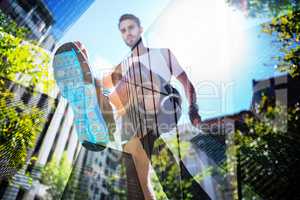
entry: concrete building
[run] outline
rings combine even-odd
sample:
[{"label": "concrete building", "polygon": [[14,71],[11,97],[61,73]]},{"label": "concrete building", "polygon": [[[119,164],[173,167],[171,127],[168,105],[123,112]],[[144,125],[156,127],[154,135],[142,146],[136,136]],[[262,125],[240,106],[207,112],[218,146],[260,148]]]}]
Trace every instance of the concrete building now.
[{"label": "concrete building", "polygon": [[[81,148],[78,158],[72,170],[72,173],[63,194],[62,199],[68,200],[80,198],[90,200],[99,199],[104,200],[131,199],[143,199],[143,195],[137,176],[133,160],[131,155],[111,148],[107,148],[100,152],[94,152]],[[126,174],[125,169],[125,164],[130,168]],[[128,191],[131,191],[129,195]]]},{"label": "concrete building", "polygon": [[[12,169],[5,174],[1,173],[2,179],[0,188],[0,199],[10,200],[23,199],[37,199],[43,195],[43,190],[44,186],[40,184],[41,170],[52,158],[56,158],[59,163],[61,159],[64,151],[66,151],[68,159],[73,165],[79,152],[81,146],[77,138],[76,130],[73,125],[73,112],[65,99],[58,95],[55,99],[43,94],[36,92],[34,93],[27,88],[9,81],[8,82],[7,87],[17,96],[11,101],[16,104],[21,101],[29,108],[36,105],[44,111],[44,118],[47,121],[41,127],[41,132],[36,141],[33,149],[29,150],[27,164],[17,173]],[[10,186],[4,176],[8,177],[14,174],[11,185]],[[29,162],[30,158],[34,156],[38,159],[34,162]],[[32,183],[26,175],[28,172],[33,179]]]},{"label": "concrete building", "polygon": [[41,0],[34,0],[30,1],[20,0],[2,0],[0,3],[0,9],[6,14],[20,26],[24,26],[30,30],[29,39],[37,40],[40,44],[48,35],[51,28],[54,22],[53,17],[51,13]]}]

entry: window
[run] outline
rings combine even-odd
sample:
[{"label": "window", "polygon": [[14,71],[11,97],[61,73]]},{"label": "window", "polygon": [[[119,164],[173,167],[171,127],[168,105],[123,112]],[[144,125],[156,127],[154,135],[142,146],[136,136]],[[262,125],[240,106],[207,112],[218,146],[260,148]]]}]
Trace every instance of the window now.
[{"label": "window", "polygon": [[34,24],[38,25],[39,24],[41,20],[39,16],[35,13],[33,13],[31,18],[34,23]]}]

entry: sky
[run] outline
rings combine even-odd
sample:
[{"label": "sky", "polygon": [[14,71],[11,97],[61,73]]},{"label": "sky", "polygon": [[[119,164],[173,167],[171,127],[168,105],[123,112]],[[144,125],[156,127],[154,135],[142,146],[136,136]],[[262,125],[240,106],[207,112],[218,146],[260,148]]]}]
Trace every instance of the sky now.
[{"label": "sky", "polygon": [[[119,0],[105,1],[97,0],[67,32],[59,43],[77,40],[81,41],[88,50],[90,62],[97,76],[101,76],[100,71],[110,70],[112,66],[117,64],[128,54],[129,50],[122,40],[118,28],[118,18],[125,13],[133,13],[140,18],[145,31],[143,38],[148,47],[166,47],[170,48],[196,88],[200,113],[204,119],[230,114],[249,109],[252,96],[252,79],[258,80],[280,75],[273,68],[274,63],[269,59],[279,51],[271,43],[271,37],[260,33],[260,24],[267,19],[246,19],[242,13],[233,10],[219,0],[209,0],[205,1],[193,0],[186,1],[178,0],[154,0],[150,1],[130,0],[123,1]],[[173,81],[180,91],[184,96],[183,90],[178,82]],[[184,101],[183,111],[187,113],[187,101]],[[187,117],[183,117],[180,121],[186,121]],[[266,68],[265,63],[272,63]]]},{"label": "sky", "polygon": [[118,64],[130,50],[123,42],[118,29],[118,20],[121,15],[127,13],[132,13],[139,17],[145,30],[150,26],[153,21],[157,18],[170,1],[171,0],[153,0],[149,1],[131,0],[112,0],[108,1],[96,0],[90,7],[72,27],[67,32],[61,40],[59,44],[69,41],[79,40],[85,45],[89,52],[89,55],[92,62],[96,61],[101,64],[100,59],[106,64]]}]

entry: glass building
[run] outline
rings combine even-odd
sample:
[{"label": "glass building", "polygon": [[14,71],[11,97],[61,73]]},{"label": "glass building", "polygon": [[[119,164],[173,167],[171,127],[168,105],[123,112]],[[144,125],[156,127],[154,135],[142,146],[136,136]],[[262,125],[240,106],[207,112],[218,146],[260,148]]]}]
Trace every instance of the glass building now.
[{"label": "glass building", "polygon": [[32,0],[28,1],[20,0],[4,0],[0,2],[0,8],[2,12],[3,12],[16,22],[19,26],[23,26],[29,29],[32,33],[27,37],[30,39],[36,40],[42,47],[51,51],[55,48],[56,43],[61,39],[63,35],[79,18],[89,7],[95,0],[80,1],[78,0],[74,1],[68,0],[63,1],[47,0]]},{"label": "glass building", "polygon": [[54,21],[54,23],[50,32],[43,45],[47,48],[53,49],[54,47],[53,46],[55,42],[62,38],[63,34],[76,22],[79,18],[89,7],[94,1],[95,0],[88,0],[84,1],[76,0],[66,0],[62,1],[50,0],[44,0],[44,3],[49,10],[51,11]]}]

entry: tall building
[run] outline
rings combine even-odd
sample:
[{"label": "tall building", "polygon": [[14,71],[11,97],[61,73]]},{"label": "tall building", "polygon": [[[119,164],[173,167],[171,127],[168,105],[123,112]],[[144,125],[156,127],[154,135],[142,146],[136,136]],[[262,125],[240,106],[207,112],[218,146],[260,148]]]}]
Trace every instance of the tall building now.
[{"label": "tall building", "polygon": [[55,42],[60,40],[64,34],[79,18],[90,6],[95,0],[87,0],[83,1],[79,0],[66,0],[62,1],[52,0],[43,0],[43,1],[47,8],[51,11],[53,18],[55,22],[52,27],[50,33],[43,43],[42,45],[46,48],[49,49],[53,49],[53,45],[55,45]]},{"label": "tall building", "polygon": [[66,0],[62,1],[50,0],[44,0],[45,5],[46,5],[51,12],[53,16],[55,23],[53,26],[51,31],[53,35],[56,39],[60,39],[63,35],[79,18],[88,8],[95,0],[88,0],[84,1],[76,0]]},{"label": "tall building", "polygon": [[[6,79],[7,83],[5,86],[16,96],[11,100],[10,106],[14,106],[19,103],[25,104],[25,110],[18,110],[22,112],[30,111],[32,107],[37,106],[46,114],[42,115],[46,122],[41,125],[40,133],[34,144],[33,148],[28,149],[26,164],[18,172],[15,167],[8,164],[12,154],[5,153],[0,156],[0,199],[10,200],[23,199],[30,200],[43,198],[46,186],[41,181],[42,170],[51,160],[55,158],[57,162],[61,161],[64,152],[66,152],[67,158],[71,164],[75,161],[80,150],[81,146],[78,140],[76,131],[73,122],[73,112],[67,101],[54,91],[52,97],[32,90],[32,88],[28,88],[10,81]],[[92,3],[92,1],[83,1],[75,3],[70,1],[47,1],[48,4],[41,0],[2,0],[0,3],[1,12],[5,13],[10,19],[16,22],[18,26],[25,26],[30,32],[28,38],[38,41],[39,45],[51,51],[55,48],[56,42],[60,39],[67,29],[71,27],[74,23]],[[9,177],[12,177],[11,182],[7,181]],[[32,161],[33,156],[36,160]]]},{"label": "tall building", "polygon": [[64,34],[79,18],[89,7],[95,0],[88,0],[84,1],[76,0],[66,0],[62,1],[50,0],[2,0],[0,3],[0,9],[11,18],[20,26],[23,26],[29,29],[31,32],[29,39],[37,40],[42,47],[51,51],[55,48],[56,43],[61,39]]},{"label": "tall building", "polygon": [[[53,98],[38,92],[34,92],[28,88],[22,86],[8,80],[6,80],[6,87],[16,95],[11,101],[13,106],[23,103],[26,107],[24,108],[29,110],[33,107],[36,106],[42,110],[45,121],[41,126],[39,135],[32,149],[28,149],[27,156],[27,161],[23,168],[17,172],[13,166],[4,165],[7,159],[11,159],[7,156],[1,157],[0,161],[1,165],[0,178],[0,199],[9,200],[23,199],[32,200],[43,196],[45,191],[43,191],[44,185],[40,183],[41,174],[41,170],[50,162],[53,157],[59,162],[62,158],[63,153],[66,152],[67,158],[72,165],[74,163],[79,152],[81,146],[77,138],[77,134],[73,124],[73,112],[67,101],[60,96]],[[10,185],[6,178],[12,176],[12,181]],[[36,157],[36,161],[29,162],[32,157]],[[26,174],[30,174],[33,180],[31,181]],[[21,113],[27,110],[19,110]]]},{"label": "tall building", "polygon": [[[141,187],[139,183],[133,159],[131,155],[127,153],[110,148],[107,148],[100,152],[95,152],[89,151],[84,148],[81,148],[67,185],[61,198],[62,200],[83,199],[91,200],[96,199],[106,200],[129,199],[143,199],[143,195]],[[125,165],[130,166],[129,170],[125,170]]]},{"label": "tall building", "polygon": [[37,40],[39,43],[43,41],[47,35],[48,35],[54,21],[51,13],[41,0],[32,0],[28,1],[22,0],[2,0],[0,3],[0,8],[2,12],[3,12],[20,26],[28,28],[32,32],[28,35],[29,39]]}]

